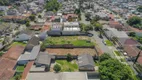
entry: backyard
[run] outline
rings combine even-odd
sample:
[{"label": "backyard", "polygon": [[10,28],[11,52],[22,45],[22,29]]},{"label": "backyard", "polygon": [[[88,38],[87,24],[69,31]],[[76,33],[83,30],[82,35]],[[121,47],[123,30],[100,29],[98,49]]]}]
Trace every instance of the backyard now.
[{"label": "backyard", "polygon": [[94,46],[95,44],[95,43],[90,41],[92,40],[88,37],[82,36],[64,36],[60,37],[49,37],[45,40],[43,44],[46,46],[49,45],[58,45],[71,44],[75,46]]},{"label": "backyard", "polygon": [[60,65],[61,67],[61,72],[71,72],[78,71],[78,66],[75,60],[74,60],[70,62],[69,62],[65,60],[56,60],[56,63]]}]

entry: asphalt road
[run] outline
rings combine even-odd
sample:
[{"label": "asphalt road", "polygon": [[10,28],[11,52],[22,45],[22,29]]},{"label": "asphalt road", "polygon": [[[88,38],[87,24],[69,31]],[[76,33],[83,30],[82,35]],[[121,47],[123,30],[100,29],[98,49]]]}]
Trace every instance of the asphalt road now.
[{"label": "asphalt road", "polygon": [[94,39],[104,53],[108,53],[110,56],[114,58],[116,56],[113,54],[113,50],[109,49],[108,46],[107,46],[101,41],[106,40],[105,36],[103,39],[99,38],[98,34],[99,35],[96,31],[91,31],[89,32],[93,34],[92,39]]}]

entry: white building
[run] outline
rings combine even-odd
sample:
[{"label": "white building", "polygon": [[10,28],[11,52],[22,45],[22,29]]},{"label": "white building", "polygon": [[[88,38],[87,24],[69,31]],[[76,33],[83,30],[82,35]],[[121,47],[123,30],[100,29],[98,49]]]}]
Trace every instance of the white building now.
[{"label": "white building", "polygon": [[64,22],[64,26],[63,31],[80,31],[81,30],[79,26],[79,23],[77,22]]}]

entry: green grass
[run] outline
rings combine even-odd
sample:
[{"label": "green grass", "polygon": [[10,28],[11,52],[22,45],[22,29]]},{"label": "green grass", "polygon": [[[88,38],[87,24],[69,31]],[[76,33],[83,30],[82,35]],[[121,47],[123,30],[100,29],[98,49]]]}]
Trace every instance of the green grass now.
[{"label": "green grass", "polygon": [[76,61],[70,62],[69,62],[65,60],[56,60],[56,63],[60,65],[61,67],[61,72],[71,72],[78,71],[78,64],[77,66]]},{"label": "green grass", "polygon": [[17,72],[23,72],[24,70],[24,66],[17,66],[16,69]]},{"label": "green grass", "polygon": [[107,46],[113,46],[113,43],[111,41],[107,40],[105,40]]},{"label": "green grass", "polygon": [[121,56],[121,53],[118,51],[114,51],[114,52],[117,56]]},{"label": "green grass", "polygon": [[69,36],[65,36],[67,37],[48,37],[44,43],[44,45],[47,45],[45,46],[50,45],[58,45],[71,44],[75,46],[93,46],[96,44],[92,42],[91,43],[90,38],[86,37],[82,37],[72,36],[73,37]]},{"label": "green grass", "polygon": [[121,58],[120,60],[121,62],[125,62],[127,61],[123,58]]},{"label": "green grass", "polygon": [[99,61],[94,61],[95,66],[99,66]]},{"label": "green grass", "polygon": [[9,48],[16,45],[25,46],[26,46],[26,43],[20,42],[14,42],[7,48]]}]

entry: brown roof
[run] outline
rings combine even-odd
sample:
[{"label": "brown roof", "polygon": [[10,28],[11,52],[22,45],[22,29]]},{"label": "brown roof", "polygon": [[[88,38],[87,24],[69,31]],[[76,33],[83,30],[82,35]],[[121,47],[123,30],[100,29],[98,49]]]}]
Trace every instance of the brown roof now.
[{"label": "brown roof", "polygon": [[41,30],[42,32],[45,31],[49,31],[50,30],[50,26],[48,25],[44,25]]},{"label": "brown roof", "polygon": [[142,64],[142,52],[141,54],[137,61],[138,63]]},{"label": "brown roof", "polygon": [[129,39],[128,39],[123,43],[126,45],[137,45],[139,43],[137,41],[131,38]]},{"label": "brown roof", "polygon": [[1,58],[0,61],[0,80],[8,80],[13,77],[13,76],[15,72],[13,69],[15,66],[17,61],[8,59],[6,58]]},{"label": "brown roof", "polygon": [[123,27],[119,22],[115,21],[110,21],[109,24],[111,28],[122,29]]},{"label": "brown roof", "polygon": [[6,19],[19,19],[24,20],[28,17],[24,16],[16,16],[10,15],[12,16],[4,16],[1,18]]},{"label": "brown roof", "polygon": [[26,80],[26,78],[31,68],[34,63],[34,61],[30,61],[30,63],[29,61],[25,68],[23,73],[22,76],[21,80]]},{"label": "brown roof", "polygon": [[23,53],[24,49],[24,47],[23,46],[15,45],[16,46],[12,46],[3,56],[3,57],[15,60],[17,60],[22,53]]},{"label": "brown roof", "polygon": [[42,25],[31,25],[30,29],[39,30],[42,28]]},{"label": "brown roof", "polygon": [[[137,56],[140,50],[141,49],[139,49],[135,46],[126,46],[125,45],[124,50],[127,52],[128,56],[135,57]],[[142,52],[141,52],[139,57],[137,61],[138,63],[142,64]]]},{"label": "brown roof", "polygon": [[133,56],[131,57],[137,56],[138,52],[139,49],[137,47],[133,46],[129,46],[131,45],[127,46],[124,46],[124,50],[128,53],[128,56]]}]

